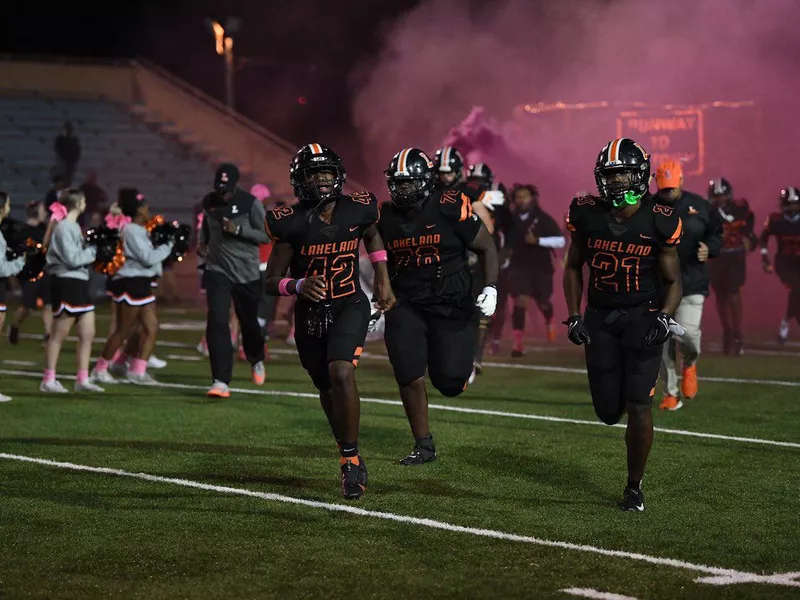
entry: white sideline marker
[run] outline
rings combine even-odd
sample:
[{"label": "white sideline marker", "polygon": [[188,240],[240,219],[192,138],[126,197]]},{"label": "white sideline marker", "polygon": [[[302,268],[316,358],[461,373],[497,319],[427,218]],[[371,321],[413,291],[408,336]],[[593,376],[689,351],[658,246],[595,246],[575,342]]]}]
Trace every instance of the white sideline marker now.
[{"label": "white sideline marker", "polygon": [[[430,409],[441,410],[460,413],[541,421],[605,427],[626,428],[625,424],[621,423],[613,426],[606,426],[603,422],[523,413],[519,413],[434,404],[429,404]],[[655,432],[692,437],[704,438],[800,449],[800,443],[771,440],[691,431],[687,430],[654,427]],[[231,392],[259,396],[279,396],[318,399],[318,395],[313,393],[276,390],[261,390],[242,388],[230,388]],[[207,391],[207,386],[163,382],[159,382],[151,387]],[[361,402],[366,403],[396,406],[402,406],[402,401],[365,397],[361,397]],[[0,375],[13,375],[32,378],[40,378],[42,374],[25,371],[0,370]],[[74,380],[76,376],[65,376],[61,375],[60,379]],[[126,383],[123,379],[118,383]]]},{"label": "white sideline marker", "polygon": [[120,469],[90,466],[6,453],[0,453],[0,459],[19,461],[70,470],[125,477],[227,494],[252,497],[274,502],[278,502],[409,524],[457,533],[588,553],[631,560],[703,573],[710,576],[698,578],[694,581],[715,585],[728,585],[740,583],[758,583],[800,588],[799,573],[764,575],[693,563],[686,561],[566,542],[550,540],[487,529],[460,526],[437,520],[364,509],[345,504],[335,504],[240,488],[214,485],[188,480],[127,471]]}]

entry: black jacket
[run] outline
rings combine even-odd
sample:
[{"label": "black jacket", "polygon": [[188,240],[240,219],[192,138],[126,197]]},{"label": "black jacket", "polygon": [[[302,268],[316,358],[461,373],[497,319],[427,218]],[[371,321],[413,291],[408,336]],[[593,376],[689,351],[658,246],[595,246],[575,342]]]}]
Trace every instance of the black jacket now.
[{"label": "black jacket", "polygon": [[723,242],[723,233],[722,220],[718,212],[712,209],[707,200],[691,192],[683,191],[681,197],[671,203],[655,196],[657,202],[672,207],[683,221],[683,233],[681,241],[677,248],[680,257],[683,288],[682,292],[684,296],[699,294],[707,297],[709,293],[709,276],[707,262],[700,262],[697,257],[700,241],[708,245],[709,259],[716,257],[719,253]]}]

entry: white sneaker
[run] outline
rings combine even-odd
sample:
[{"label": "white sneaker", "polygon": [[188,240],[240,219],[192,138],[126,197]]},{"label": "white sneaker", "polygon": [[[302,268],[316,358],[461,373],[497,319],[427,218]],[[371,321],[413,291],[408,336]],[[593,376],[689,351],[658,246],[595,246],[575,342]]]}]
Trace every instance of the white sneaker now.
[{"label": "white sneaker", "polygon": [[68,393],[68,390],[62,386],[62,384],[57,380],[53,380],[48,382],[43,382],[40,384],[39,391],[45,393],[63,394]]},{"label": "white sneaker", "polygon": [[118,379],[127,379],[128,375],[128,370],[126,366],[119,364],[115,363],[111,363],[108,368],[108,372],[114,377]]},{"label": "white sneaker", "polygon": [[158,358],[154,355],[151,355],[147,362],[147,367],[155,369],[162,369],[166,367],[168,363],[164,360]]},{"label": "white sneaker", "polygon": [[90,377],[90,381],[99,383],[114,384],[118,381],[112,377],[107,370],[99,371],[96,368],[92,370]]},{"label": "white sneaker", "polygon": [[786,319],[782,319],[779,328],[779,343],[783,344],[787,341],[789,334],[789,324]]},{"label": "white sneaker", "polygon": [[0,402],[9,402],[13,399],[11,397],[0,393]]},{"label": "white sneaker", "polygon": [[230,398],[230,390],[228,385],[221,381],[215,380],[213,384],[206,394],[210,397],[226,398]]},{"label": "white sneaker", "polygon": [[202,342],[197,344],[196,349],[198,352],[204,356],[209,356],[209,352],[206,344],[203,344]]},{"label": "white sneaker", "polygon": [[87,380],[81,383],[76,382],[74,386],[74,392],[105,392],[104,388],[97,385],[90,380]]},{"label": "white sneaker", "polygon": [[138,374],[128,373],[128,380],[132,383],[138,385],[147,386],[151,386],[158,385],[158,383],[149,373],[145,372],[146,373]]}]

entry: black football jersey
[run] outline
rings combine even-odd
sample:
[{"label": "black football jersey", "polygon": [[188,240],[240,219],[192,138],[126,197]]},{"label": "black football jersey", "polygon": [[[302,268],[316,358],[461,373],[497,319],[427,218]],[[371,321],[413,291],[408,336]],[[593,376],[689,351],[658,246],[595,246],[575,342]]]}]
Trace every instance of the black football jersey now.
[{"label": "black football jersey", "polygon": [[326,300],[338,300],[360,291],[359,266],[359,248],[364,231],[379,220],[378,203],[374,195],[366,191],[338,197],[329,224],[315,215],[310,221],[305,211],[284,205],[266,212],[266,231],[274,241],[291,244],[293,251],[289,272],[294,279],[320,275],[326,279],[328,286]]},{"label": "black football jersey", "polygon": [[721,254],[726,255],[740,255],[744,258],[747,243],[754,249],[756,243],[754,231],[754,215],[746,200],[740,200],[721,207],[715,207],[723,221],[723,242]]},{"label": "black football jersey", "polygon": [[567,218],[567,229],[577,233],[585,246],[584,251],[585,260],[589,268],[588,302],[592,308],[613,308],[642,305],[648,302],[660,300],[661,288],[658,255],[663,247],[678,245],[682,234],[682,221],[671,208],[657,204],[648,196],[644,198],[638,211],[627,221],[619,222],[614,218],[607,204],[594,196],[584,196],[573,199]]},{"label": "black football jersey", "polygon": [[554,268],[552,258],[555,251],[551,248],[527,243],[525,237],[529,231],[538,238],[563,236],[563,232],[556,221],[548,214],[536,207],[532,206],[530,210],[516,211],[513,216],[512,232],[510,242],[512,252],[511,257],[511,269],[515,271],[554,273]]},{"label": "black football jersey", "polygon": [[794,258],[800,260],[800,213],[791,216],[781,212],[771,213],[764,225],[764,230],[762,234],[762,245],[766,247],[770,236],[775,236],[777,243],[777,250],[776,257]]},{"label": "black football jersey", "polygon": [[450,304],[461,306],[466,309],[466,302],[471,306],[471,281],[467,265],[467,248],[479,232],[482,222],[472,211],[473,196],[463,192],[458,186],[445,190],[436,190],[415,214],[403,214],[391,203],[384,208],[378,227],[388,253],[388,265],[394,291],[398,298],[412,303],[429,305]]}]

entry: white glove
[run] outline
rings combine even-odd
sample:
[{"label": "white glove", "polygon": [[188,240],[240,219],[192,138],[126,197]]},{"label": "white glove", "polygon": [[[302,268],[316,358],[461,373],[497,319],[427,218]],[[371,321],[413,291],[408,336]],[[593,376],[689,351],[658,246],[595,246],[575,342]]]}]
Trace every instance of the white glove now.
[{"label": "white glove", "polygon": [[675,319],[670,318],[669,325],[669,330],[676,336],[680,337],[685,336],[686,332],[685,328],[674,320]]},{"label": "white glove", "polygon": [[495,312],[497,305],[497,291],[496,287],[492,285],[485,286],[482,291],[478,296],[475,303],[476,306],[480,311],[484,317],[491,317]]},{"label": "white glove", "polygon": [[481,201],[488,209],[493,211],[496,206],[504,205],[505,201],[505,197],[502,191],[496,190],[491,191],[485,191],[481,197]]},{"label": "white glove", "polygon": [[384,313],[377,311],[372,314],[369,321],[368,326],[367,333],[374,333],[378,328],[378,324]]}]

